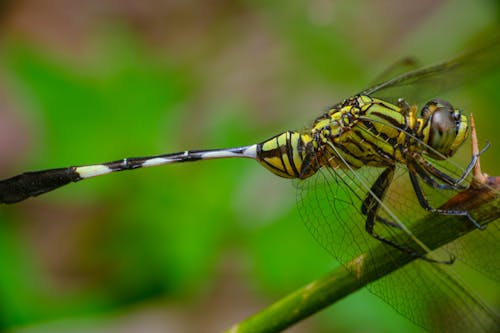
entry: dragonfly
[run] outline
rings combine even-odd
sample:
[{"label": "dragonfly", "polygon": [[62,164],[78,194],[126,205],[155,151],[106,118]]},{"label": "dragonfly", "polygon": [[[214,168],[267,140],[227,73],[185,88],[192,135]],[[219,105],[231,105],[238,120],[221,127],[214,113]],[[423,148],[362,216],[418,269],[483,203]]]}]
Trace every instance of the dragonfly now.
[{"label": "dragonfly", "polygon": [[[321,246],[344,265],[363,253],[369,265],[381,265],[369,254],[382,244],[388,260],[402,253],[416,258],[412,263],[368,285],[369,290],[417,325],[432,331],[500,331],[500,318],[475,293],[444,267],[449,267],[457,257],[493,280],[500,281],[498,241],[498,226],[494,223],[482,226],[467,210],[438,208],[440,202],[468,186],[471,172],[480,154],[474,154],[465,168],[451,159],[470,135],[469,116],[447,100],[440,98],[439,93],[454,88],[472,78],[476,78],[498,63],[500,42],[496,41],[487,46],[445,62],[404,73],[362,91],[334,105],[313,121],[309,127],[301,130],[287,130],[259,143],[233,148],[185,151],[152,156],[125,158],[111,162],[27,172],[0,181],[0,203],[13,204],[54,190],[71,183],[111,173],[177,163],[226,158],[251,158],[277,176],[293,179],[296,187],[299,212],[309,231]],[[427,214],[459,216],[476,231],[446,246],[441,254],[433,251],[413,234],[412,225],[416,215]],[[483,257],[474,254],[473,243],[481,244]]]}]

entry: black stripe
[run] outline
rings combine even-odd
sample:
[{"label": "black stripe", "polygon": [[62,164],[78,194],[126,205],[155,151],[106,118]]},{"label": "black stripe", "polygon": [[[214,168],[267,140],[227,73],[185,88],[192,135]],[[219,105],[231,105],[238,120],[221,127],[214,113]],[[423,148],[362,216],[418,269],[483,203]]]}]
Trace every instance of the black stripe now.
[{"label": "black stripe", "polygon": [[347,142],[351,144],[356,146],[361,152],[365,152],[365,150],[363,146],[359,143],[359,141],[354,140],[350,139],[345,142]]},{"label": "black stripe", "polygon": [[371,120],[367,119],[360,119],[359,121],[371,132],[377,136],[378,136],[382,133],[378,132],[378,131],[373,124],[373,123]]},{"label": "black stripe", "polygon": [[[278,137],[278,136],[274,138],[276,141],[276,148],[275,148],[268,150],[263,150],[262,148],[262,144],[258,144],[257,155],[259,160],[264,161],[269,165],[273,167],[273,169],[278,170],[283,173],[287,174],[284,169],[280,169],[277,167],[269,164],[265,159],[279,157],[284,168],[284,162],[282,156],[282,154],[286,152],[280,144],[279,146]],[[268,142],[270,141],[265,141]]]},{"label": "black stripe", "polygon": [[378,132],[374,125],[372,121],[365,119],[360,119],[360,121],[366,128],[368,130],[376,136],[381,138],[385,141],[388,141],[392,138],[390,138],[383,132]]},{"label": "black stripe", "polygon": [[278,171],[278,173],[285,174],[289,174],[285,172],[274,165],[269,163],[267,160],[263,159],[262,162],[263,162],[267,165],[272,169]]},{"label": "black stripe", "polygon": [[[364,143],[365,142],[371,146],[376,153],[382,156],[386,159],[394,160],[392,155],[391,152],[387,152],[383,151],[380,147],[367,138],[366,138],[360,134],[362,133],[356,129],[355,128],[354,133],[355,133],[359,136],[364,139]],[[394,150],[394,147],[391,148]]]},{"label": "black stripe", "polygon": [[427,141],[425,142],[428,143],[428,144],[433,142],[434,135],[434,131],[432,127],[432,114],[426,121],[424,125],[423,127],[422,125],[422,130],[421,132],[423,136],[424,132],[424,129],[428,126],[429,126],[428,137]]},{"label": "black stripe", "polygon": [[188,155],[183,155],[176,158],[175,159],[176,162],[191,162],[198,161],[203,159],[202,155],[193,155],[193,153],[192,152],[188,152]]},{"label": "black stripe", "polygon": [[374,115],[386,121],[392,125],[396,128],[403,128],[404,124],[399,123],[399,122],[392,117],[376,111],[375,111],[370,114],[373,115]]},{"label": "black stripe", "polygon": [[284,152],[283,149],[283,148],[279,143],[279,139],[278,141],[279,136],[276,136],[275,140],[276,140],[277,147],[278,147],[280,152],[279,157],[281,161],[283,167],[282,172],[286,174],[289,174],[286,171],[286,166],[283,159],[283,153],[286,152],[286,148]]},{"label": "black stripe", "polygon": [[385,108],[387,108],[391,110],[396,111],[398,112],[400,109],[399,107],[391,103],[388,103],[382,100],[381,100],[377,103],[381,105]]},{"label": "black stripe", "polygon": [[[346,151],[346,153],[360,161],[364,164],[369,164],[367,163],[374,160],[374,158],[373,157],[377,155],[371,154],[365,154],[367,158],[366,160],[364,155],[362,158],[361,156],[357,156],[355,155],[344,147],[341,148],[343,149],[341,150]],[[362,141],[367,142],[367,140],[354,131],[353,130],[353,134],[357,135],[360,140],[359,141],[364,140]],[[352,144],[358,145],[358,142],[356,142],[353,140],[349,140],[349,142],[354,143]],[[359,147],[363,152],[366,152],[367,151],[363,148]]]},{"label": "black stripe", "polygon": [[261,146],[259,145],[260,149],[261,148],[258,153],[259,158],[262,159],[276,157],[277,155],[277,153],[281,152],[280,147],[277,147],[270,150],[262,150]]},{"label": "black stripe", "polygon": [[336,148],[341,150],[341,151],[347,155],[351,156],[352,158],[357,160],[361,162],[362,164],[366,165],[367,163],[368,162],[358,156],[356,156],[350,152],[347,148],[342,145],[335,145]]},{"label": "black stripe", "polygon": [[318,170],[320,164],[318,160],[318,155],[314,149],[312,141],[306,144],[305,144],[303,140],[299,136],[298,150],[301,161],[301,168],[299,176],[302,179]]},{"label": "black stripe", "polygon": [[392,138],[389,138],[387,141],[388,143],[392,145],[395,150],[396,148],[396,147],[398,144],[398,138],[396,137]]},{"label": "black stripe", "polygon": [[142,167],[145,161],[152,158],[143,159],[145,158],[127,158],[129,159],[115,161],[107,163],[101,164],[105,166],[106,166],[112,170],[113,171],[121,171],[134,169]]},{"label": "black stripe", "polygon": [[288,159],[293,171],[295,177],[299,177],[299,173],[297,169],[294,161],[292,148],[291,139],[291,132],[287,132],[286,137],[286,143],[287,150],[286,148]]}]

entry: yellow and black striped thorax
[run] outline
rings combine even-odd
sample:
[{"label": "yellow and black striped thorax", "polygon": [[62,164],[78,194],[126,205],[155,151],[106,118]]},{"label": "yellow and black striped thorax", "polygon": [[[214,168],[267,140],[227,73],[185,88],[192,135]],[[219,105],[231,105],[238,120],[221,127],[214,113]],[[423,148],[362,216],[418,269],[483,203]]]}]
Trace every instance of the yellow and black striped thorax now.
[{"label": "yellow and black striped thorax", "polygon": [[280,176],[290,178],[306,178],[312,175],[321,167],[346,168],[356,169],[365,166],[383,167],[400,163],[406,164],[413,154],[426,154],[435,159],[450,157],[468,136],[468,119],[448,103],[441,100],[430,100],[423,108],[418,116],[416,106],[409,106],[403,99],[397,105],[365,95],[356,95],[333,107],[326,113],[315,119],[310,129],[302,132],[287,131],[257,145],[257,160],[272,172]]},{"label": "yellow and black striped thorax", "polygon": [[382,100],[363,95],[352,97],[337,105],[328,112],[316,119],[312,127],[312,135],[321,143],[323,160],[327,160],[324,164],[333,167],[346,167],[346,164],[355,169],[364,166],[387,166],[399,161],[404,163],[400,147],[407,146],[415,143],[407,133],[417,133],[419,125],[414,108],[398,106]]}]

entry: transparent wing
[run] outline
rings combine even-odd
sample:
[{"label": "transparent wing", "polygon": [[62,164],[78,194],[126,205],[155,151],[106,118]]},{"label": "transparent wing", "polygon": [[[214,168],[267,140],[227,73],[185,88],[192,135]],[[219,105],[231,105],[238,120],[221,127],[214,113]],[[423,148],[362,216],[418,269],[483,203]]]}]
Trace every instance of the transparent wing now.
[{"label": "transparent wing", "polygon": [[490,223],[487,228],[488,232],[473,232],[468,234],[445,246],[446,249],[451,253],[456,254],[457,258],[494,281],[500,282],[500,254],[499,250],[500,230],[500,226],[498,222],[494,223]]},{"label": "transparent wing", "polygon": [[475,80],[478,78],[487,74],[500,66],[500,36],[494,36],[490,41],[474,51],[465,54],[448,61],[438,64],[411,71],[397,76],[384,82],[378,84],[361,92],[361,94],[371,95],[394,102],[394,98],[405,97],[408,102],[414,103],[426,101],[432,98],[440,97],[443,93]]},{"label": "transparent wing", "polygon": [[404,57],[395,62],[391,64],[380,73],[371,81],[370,86],[371,87],[378,85],[382,82],[387,81],[399,75],[401,75],[417,69],[421,67],[417,59],[413,57]]},{"label": "transparent wing", "polygon": [[[469,233],[445,245],[444,249],[455,256],[459,260],[491,279],[500,283],[500,220],[495,221],[497,222],[489,223],[486,230],[482,231],[474,232]],[[433,164],[450,175],[456,177],[463,169],[451,164],[447,161],[432,161]],[[429,197],[436,197],[436,192],[440,196],[445,193],[436,191],[429,191]],[[468,178],[463,185],[468,186],[469,180]],[[496,194],[500,197],[500,192]]]},{"label": "transparent wing", "polygon": [[[370,253],[381,244],[365,230],[366,215],[361,212],[362,203],[367,196],[370,187],[382,173],[385,169],[365,167],[354,172],[350,172],[342,169],[323,168],[314,176],[302,181],[297,181],[298,195],[298,205],[301,215],[309,230],[321,245],[343,264],[360,255]],[[378,213],[383,218],[394,221],[393,217],[389,213],[397,212],[396,217],[399,221],[405,221],[405,216],[412,214],[418,216],[423,214],[423,209],[415,207],[416,197],[407,186],[404,192],[401,187],[396,190],[392,189],[395,185],[391,185],[386,198],[382,201],[386,204],[390,203],[390,211],[382,210]],[[377,224],[375,230],[381,236],[394,239],[401,245],[414,246],[412,239],[404,231],[397,228],[383,224]],[[392,184],[403,182],[403,169],[399,169]],[[396,248],[388,247],[388,256]]]},{"label": "transparent wing", "polygon": [[[383,172],[384,168],[365,167],[351,172],[348,168],[323,168],[314,176],[302,181],[297,181],[298,195],[298,208],[306,225],[316,241],[344,265],[353,259],[362,255],[366,264],[376,269],[386,264],[371,254],[381,250],[386,261],[396,260],[401,256],[400,251],[391,246],[383,245],[365,230],[367,218],[361,208],[372,186]],[[462,285],[445,272],[442,264],[431,264],[422,260],[418,260],[367,286],[371,291],[392,306],[400,313],[415,323],[430,330],[459,331],[488,331],[487,327],[492,326],[500,329],[495,317],[487,308]],[[397,223],[402,223],[408,228],[409,233],[388,223],[375,223],[374,231],[380,236],[393,240],[399,245],[406,248],[419,247],[411,235],[413,222],[427,213],[419,204],[408,179],[408,169],[403,165],[397,167],[394,177],[385,197],[378,199],[383,203],[378,213],[381,220]],[[463,260],[488,275],[488,271],[499,273],[500,264],[498,260],[469,253],[475,248],[482,247],[482,253],[498,253],[497,226],[490,225],[485,231],[473,231],[470,235],[479,234],[478,239],[490,239],[490,242],[471,245],[476,239],[455,242],[445,249],[453,252]],[[448,199],[455,192],[447,190],[438,190],[422,185],[428,198],[434,207],[438,207]],[[464,170],[446,160],[436,166],[457,178]],[[440,261],[450,258],[446,252],[438,250],[428,255]],[[465,218],[463,223],[469,223]]]},{"label": "transparent wing", "polygon": [[469,291],[462,282],[456,280],[456,276],[449,266],[430,263],[421,260],[417,260],[368,285],[368,289],[396,309],[399,313],[418,325],[431,331],[442,332],[499,332],[500,326],[497,315]]}]

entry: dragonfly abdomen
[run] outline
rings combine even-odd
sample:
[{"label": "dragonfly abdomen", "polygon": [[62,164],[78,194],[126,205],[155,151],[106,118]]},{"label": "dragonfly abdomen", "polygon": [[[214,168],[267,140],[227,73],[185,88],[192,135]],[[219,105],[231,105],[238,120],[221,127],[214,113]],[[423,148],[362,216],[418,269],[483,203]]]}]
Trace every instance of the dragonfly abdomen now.
[{"label": "dragonfly abdomen", "polygon": [[306,178],[313,174],[318,170],[317,161],[313,156],[314,149],[313,146],[313,139],[309,134],[292,131],[286,131],[271,138],[257,145],[257,161],[273,173],[284,178]]}]

